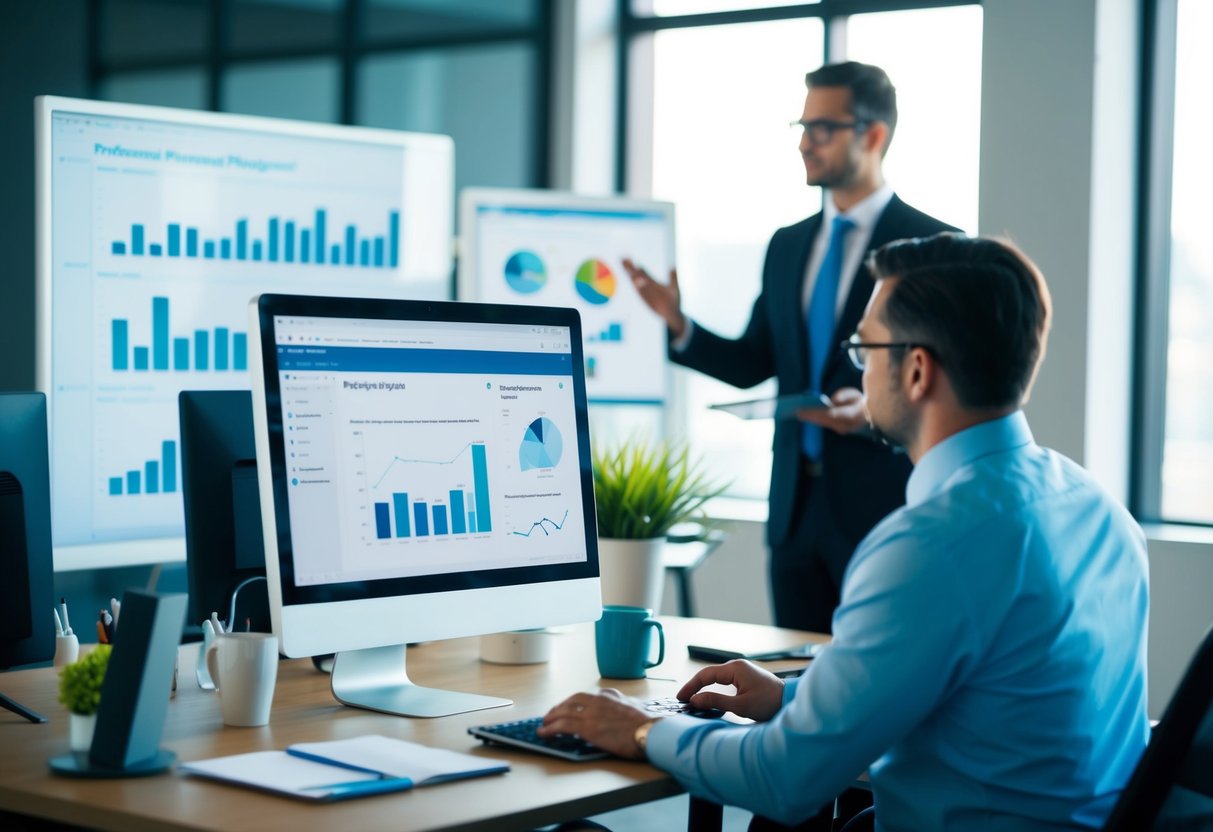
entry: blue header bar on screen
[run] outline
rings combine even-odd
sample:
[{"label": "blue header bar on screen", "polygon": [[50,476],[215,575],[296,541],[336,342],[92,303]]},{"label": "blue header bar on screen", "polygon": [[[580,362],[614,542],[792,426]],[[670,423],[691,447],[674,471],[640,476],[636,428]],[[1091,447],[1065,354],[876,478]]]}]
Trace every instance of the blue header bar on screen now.
[{"label": "blue header bar on screen", "polygon": [[292,346],[278,345],[278,370],[311,371],[363,372],[456,373],[468,374],[507,373],[527,375],[573,375],[572,354],[566,353],[379,348],[350,347]]},{"label": "blue header bar on screen", "polygon": [[666,215],[661,211],[614,209],[607,208],[599,209],[556,207],[544,207],[492,205],[490,206],[479,206],[477,210],[481,213],[494,213],[539,216],[585,216],[583,217],[642,220],[663,220]]}]

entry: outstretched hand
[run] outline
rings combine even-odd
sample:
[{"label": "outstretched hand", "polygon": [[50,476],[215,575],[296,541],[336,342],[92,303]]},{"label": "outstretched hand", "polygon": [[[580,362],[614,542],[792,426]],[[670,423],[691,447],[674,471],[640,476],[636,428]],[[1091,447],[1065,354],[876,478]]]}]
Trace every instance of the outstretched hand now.
[{"label": "outstretched hand", "polygon": [[676,270],[671,270],[668,284],[661,284],[651,277],[646,270],[634,263],[631,259],[624,258],[623,265],[642,300],[655,312],[663,318],[675,338],[679,337],[686,331],[687,321],[680,308],[680,291]]},{"label": "outstretched hand", "polygon": [[[746,660],[733,660],[726,663],[701,669],[676,694],[678,699],[690,702],[695,708],[715,708],[758,721],[768,721],[782,708],[784,682],[769,672]],[[736,688],[736,694],[731,694],[702,690],[711,684],[731,685]]]},{"label": "outstretched hand", "polygon": [[868,422],[865,407],[865,397],[859,389],[847,387],[837,390],[831,397],[831,406],[824,408],[806,408],[796,411],[797,419],[815,424],[840,434],[851,434],[867,426]]}]

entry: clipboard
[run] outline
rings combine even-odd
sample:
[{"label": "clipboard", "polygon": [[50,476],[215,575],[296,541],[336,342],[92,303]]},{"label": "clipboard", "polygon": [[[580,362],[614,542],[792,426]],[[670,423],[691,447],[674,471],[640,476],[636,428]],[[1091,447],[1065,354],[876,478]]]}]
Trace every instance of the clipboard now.
[{"label": "clipboard", "polygon": [[708,405],[709,409],[728,413],[744,420],[763,419],[796,419],[796,411],[807,408],[827,408],[832,406],[832,402],[828,396],[816,391],[807,391],[802,393],[783,395],[774,397]]}]

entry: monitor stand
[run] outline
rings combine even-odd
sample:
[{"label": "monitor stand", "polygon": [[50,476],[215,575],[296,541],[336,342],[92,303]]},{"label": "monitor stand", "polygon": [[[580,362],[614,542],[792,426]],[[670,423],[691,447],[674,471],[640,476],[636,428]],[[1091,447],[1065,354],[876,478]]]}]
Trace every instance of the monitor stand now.
[{"label": "monitor stand", "polygon": [[509,705],[512,700],[478,694],[422,687],[411,682],[406,671],[406,645],[393,646],[336,653],[331,674],[331,689],[336,699],[346,705],[392,714],[413,717],[437,717]]},{"label": "monitor stand", "polygon": [[41,724],[47,722],[47,718],[10,698],[6,695],[0,693],[0,707],[6,709],[23,717],[32,723]]}]

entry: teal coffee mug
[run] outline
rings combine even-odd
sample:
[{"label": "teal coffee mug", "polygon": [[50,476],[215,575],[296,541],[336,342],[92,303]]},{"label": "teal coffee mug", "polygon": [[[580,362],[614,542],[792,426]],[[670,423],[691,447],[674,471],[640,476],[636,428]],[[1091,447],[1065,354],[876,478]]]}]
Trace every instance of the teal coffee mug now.
[{"label": "teal coffee mug", "polygon": [[[651,610],[638,607],[606,605],[602,616],[596,623],[596,647],[598,668],[602,677],[621,679],[644,678],[646,669],[659,665],[663,661],[665,644],[662,625],[652,617]],[[655,630],[657,635],[658,655],[655,661],[649,661],[652,650],[652,635]]]}]

